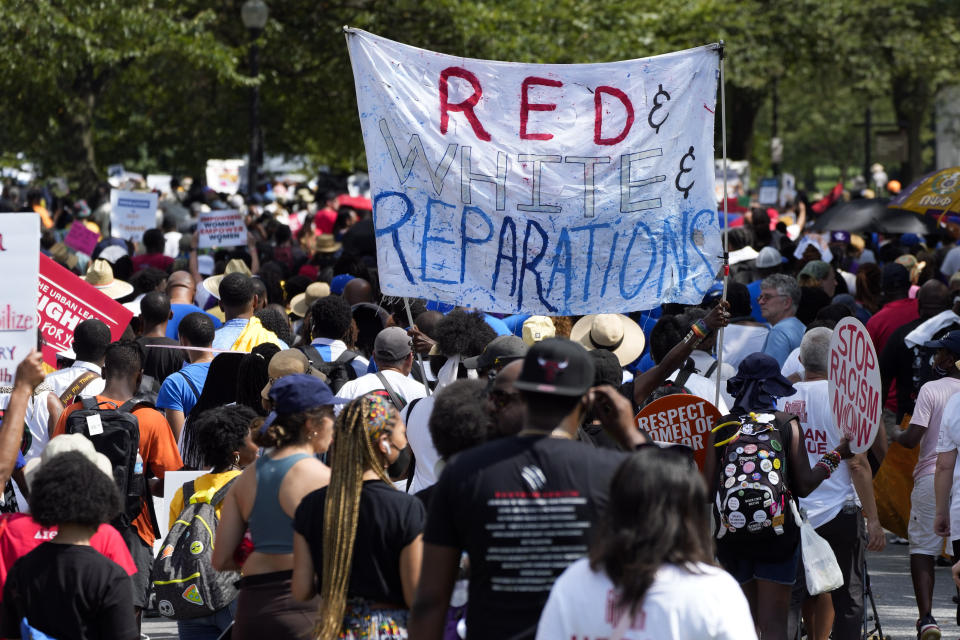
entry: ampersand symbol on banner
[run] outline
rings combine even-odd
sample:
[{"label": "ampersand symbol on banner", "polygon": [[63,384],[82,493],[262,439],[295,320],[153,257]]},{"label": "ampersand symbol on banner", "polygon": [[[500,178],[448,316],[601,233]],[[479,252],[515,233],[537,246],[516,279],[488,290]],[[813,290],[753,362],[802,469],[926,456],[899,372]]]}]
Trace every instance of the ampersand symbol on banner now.
[{"label": "ampersand symbol on banner", "polygon": [[665,96],[667,102],[670,100],[670,94],[663,89],[662,84],[658,85],[658,91],[655,95],[653,100],[654,106],[650,111],[648,117],[648,125],[655,130],[658,135],[660,128],[665,122],[669,116],[667,112],[660,121],[655,123],[653,117],[656,112],[664,106],[660,99],[661,96]]},{"label": "ampersand symbol on banner", "polygon": [[692,171],[692,167],[687,168],[686,163],[687,159],[695,160],[694,148],[692,145],[686,154],[681,158],[680,165],[680,169],[675,179],[675,185],[677,190],[683,192],[684,196],[684,200],[688,198],[689,192],[692,188],[695,181],[691,180],[687,186],[681,186],[680,182],[683,175]]}]

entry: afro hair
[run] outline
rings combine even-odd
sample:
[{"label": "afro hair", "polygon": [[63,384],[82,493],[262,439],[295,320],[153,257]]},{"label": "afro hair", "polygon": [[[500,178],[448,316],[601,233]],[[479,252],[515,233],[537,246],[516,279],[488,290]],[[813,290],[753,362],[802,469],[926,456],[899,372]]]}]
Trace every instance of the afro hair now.
[{"label": "afro hair", "polygon": [[442,459],[448,459],[455,454],[485,442],[491,426],[490,416],[485,409],[485,380],[458,380],[447,386],[437,393],[434,406],[429,421],[429,429],[434,446]]},{"label": "afro hair", "polygon": [[233,461],[234,452],[242,448],[246,439],[250,434],[250,427],[257,414],[248,407],[240,405],[226,406],[216,411],[208,411],[200,415],[195,421],[196,443],[205,464],[217,469],[228,467]]},{"label": "afro hair", "polygon": [[487,344],[497,337],[496,333],[486,322],[481,312],[470,312],[460,309],[454,309],[437,323],[434,337],[442,354],[449,356],[458,354],[465,358],[477,356],[482,353]]},{"label": "afro hair", "polygon": [[39,468],[31,484],[29,503],[33,519],[44,527],[65,524],[75,524],[94,528],[113,519],[120,510],[120,496],[115,482],[80,452],[66,452],[55,456]]}]

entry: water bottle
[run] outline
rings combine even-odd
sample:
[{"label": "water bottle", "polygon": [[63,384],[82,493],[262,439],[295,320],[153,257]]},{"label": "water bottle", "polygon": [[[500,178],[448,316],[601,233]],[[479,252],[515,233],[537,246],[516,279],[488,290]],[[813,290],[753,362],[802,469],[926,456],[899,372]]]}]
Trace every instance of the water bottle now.
[{"label": "water bottle", "polygon": [[139,476],[143,475],[143,460],[138,450],[135,464],[134,471],[134,475]]}]

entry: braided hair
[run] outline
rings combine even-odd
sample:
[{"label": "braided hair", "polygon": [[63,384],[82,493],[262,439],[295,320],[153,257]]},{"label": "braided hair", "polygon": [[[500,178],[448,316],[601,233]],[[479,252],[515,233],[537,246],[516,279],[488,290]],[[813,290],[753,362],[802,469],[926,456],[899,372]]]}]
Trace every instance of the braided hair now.
[{"label": "braided hair", "polygon": [[387,398],[377,393],[369,393],[350,402],[339,415],[335,424],[335,434],[331,451],[332,462],[330,483],[327,489],[323,528],[323,556],[321,600],[314,636],[318,640],[333,640],[339,637],[345,612],[357,526],[364,470],[371,469],[385,482],[391,484],[376,444],[382,435],[391,433],[397,418],[396,410]]}]

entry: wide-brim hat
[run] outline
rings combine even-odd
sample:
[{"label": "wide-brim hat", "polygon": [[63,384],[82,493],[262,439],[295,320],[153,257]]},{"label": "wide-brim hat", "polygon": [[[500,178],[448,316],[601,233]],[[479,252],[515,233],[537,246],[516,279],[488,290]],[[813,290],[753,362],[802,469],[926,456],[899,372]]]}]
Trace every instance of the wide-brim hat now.
[{"label": "wide-brim hat", "polygon": [[235,258],[229,261],[223,274],[215,275],[204,279],[202,283],[205,290],[213,296],[219,299],[219,286],[224,277],[232,273],[241,273],[249,277],[253,275],[243,260]]},{"label": "wide-brim hat", "polygon": [[32,485],[33,479],[42,466],[58,455],[70,452],[76,452],[81,454],[113,480],[113,466],[104,454],[97,452],[91,441],[81,434],[63,434],[51,439],[40,456],[31,459],[26,465],[23,470],[28,487]]},{"label": "wide-brim hat", "polygon": [[84,278],[84,280],[93,286],[102,293],[113,299],[117,299],[125,297],[134,291],[133,285],[115,278],[110,263],[105,260],[97,259],[92,262]]},{"label": "wide-brim hat", "polygon": [[335,237],[331,234],[322,234],[316,237],[315,253],[335,253],[342,248],[342,243],[336,241]]},{"label": "wide-brim hat", "polygon": [[315,301],[330,295],[330,288],[328,284],[323,282],[317,282],[309,285],[303,293],[298,294],[291,299],[290,309],[291,313],[301,318],[305,317],[307,313]]},{"label": "wide-brim hat", "polygon": [[638,358],[643,351],[645,343],[645,337],[639,325],[625,315],[619,314],[595,314],[584,316],[571,328],[570,339],[579,343],[589,350],[598,349],[607,349],[616,355],[622,366],[626,366]]},{"label": "wide-brim hat", "polygon": [[78,257],[72,252],[68,248],[63,242],[58,242],[51,246],[49,250],[51,256],[59,263],[67,267],[68,269],[72,269],[76,267],[78,263]]},{"label": "wide-brim hat", "polygon": [[301,374],[306,374],[327,382],[327,377],[312,366],[306,355],[298,349],[287,349],[275,353],[271,358],[268,364],[268,380],[261,392],[262,399],[268,399],[270,390],[275,382],[288,375]]}]

